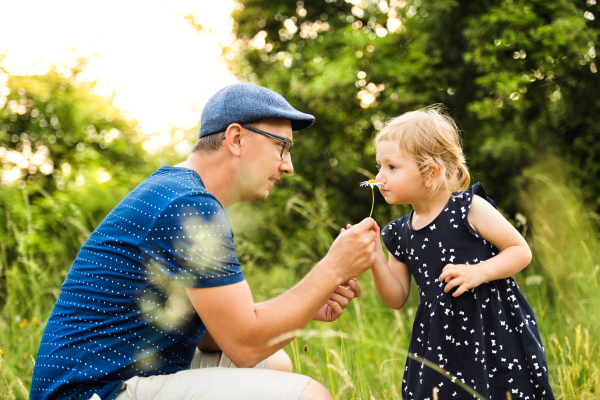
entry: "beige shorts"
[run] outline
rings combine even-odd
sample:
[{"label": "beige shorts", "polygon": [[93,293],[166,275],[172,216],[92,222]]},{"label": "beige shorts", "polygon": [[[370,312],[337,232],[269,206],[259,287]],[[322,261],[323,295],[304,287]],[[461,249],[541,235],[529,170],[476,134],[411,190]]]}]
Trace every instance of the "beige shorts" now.
[{"label": "beige shorts", "polygon": [[243,399],[252,400],[257,399],[297,400],[311,378],[303,375],[264,369],[266,359],[253,368],[237,368],[223,352],[207,353],[197,351],[191,365],[191,369],[180,371],[174,374],[145,377],[134,377],[128,380],[123,385],[123,389],[115,400],[220,400]]}]

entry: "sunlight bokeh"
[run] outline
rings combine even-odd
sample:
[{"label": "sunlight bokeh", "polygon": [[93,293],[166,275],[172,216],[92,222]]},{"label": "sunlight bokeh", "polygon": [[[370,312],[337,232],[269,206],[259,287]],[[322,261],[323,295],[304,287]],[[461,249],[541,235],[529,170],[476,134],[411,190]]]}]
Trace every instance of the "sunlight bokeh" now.
[{"label": "sunlight bokeh", "polygon": [[4,1],[0,15],[0,58],[5,71],[12,74],[45,74],[53,63],[67,74],[80,57],[90,59],[85,72],[88,78],[97,81],[95,93],[106,96],[114,95],[114,105],[138,121],[141,132],[168,132],[174,127],[189,129],[197,125],[203,104],[211,95],[222,87],[237,81],[220,58],[221,50],[220,45],[229,45],[235,38],[231,33],[233,22],[230,15],[235,3],[231,1],[192,0],[151,1],[131,0],[125,1],[109,0],[99,3],[80,2],[73,0],[45,1],[36,0],[27,2],[17,1]]}]

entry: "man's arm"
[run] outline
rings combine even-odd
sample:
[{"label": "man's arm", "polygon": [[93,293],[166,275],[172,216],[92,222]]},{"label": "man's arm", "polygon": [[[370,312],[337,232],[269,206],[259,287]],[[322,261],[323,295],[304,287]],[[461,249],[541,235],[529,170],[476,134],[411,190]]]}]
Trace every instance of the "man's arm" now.
[{"label": "man's arm", "polygon": [[305,328],[330,297],[339,284],[350,278],[358,276],[371,267],[376,258],[375,245],[379,246],[379,229],[374,220],[368,218],[339,235],[324,259],[315,266],[311,272],[289,291],[270,301],[255,306],[249,286],[245,281],[230,285],[210,288],[191,288],[186,289],[191,302],[220,349],[225,352],[237,367],[252,367],[285,346],[291,339],[274,344],[267,345],[274,339],[286,333]]},{"label": "man's arm", "polygon": [[198,344],[197,347],[200,351],[207,352],[212,352],[221,351],[221,350],[212,337],[212,336],[208,330],[207,330]]},{"label": "man's arm", "polygon": [[[353,278],[343,283],[334,291],[330,297],[313,318],[314,321],[332,322],[339,318],[352,299],[360,297],[361,293],[360,287],[357,281]],[[198,344],[198,349],[205,352],[215,352],[221,350],[212,337],[209,331],[207,330]],[[264,303],[256,303],[255,308],[259,306]]]}]

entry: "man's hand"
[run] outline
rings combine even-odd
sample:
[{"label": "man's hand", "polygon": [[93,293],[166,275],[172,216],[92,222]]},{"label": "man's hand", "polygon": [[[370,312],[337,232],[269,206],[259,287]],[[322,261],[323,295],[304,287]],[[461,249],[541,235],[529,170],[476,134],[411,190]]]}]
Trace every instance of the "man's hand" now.
[{"label": "man's hand", "polygon": [[[353,278],[342,283],[332,294],[327,302],[317,313],[313,319],[316,321],[331,322],[335,321],[343,312],[347,307],[352,299],[356,298],[361,296],[361,290],[357,281]],[[212,352],[221,351],[221,350],[211,335],[208,330],[207,330],[198,345],[198,349],[205,352]]]},{"label": "man's hand", "polygon": [[356,280],[357,279],[351,279],[342,283],[332,294],[327,302],[318,312],[313,319],[317,321],[332,322],[336,320],[343,312],[347,307],[349,303],[353,298],[358,298],[361,294],[361,290]]},{"label": "man's hand", "polygon": [[[373,219],[368,218],[350,229],[340,234],[329,250],[326,257],[320,262],[295,286],[281,295],[258,306],[254,304],[251,291],[246,281],[222,286],[202,288],[185,288],[188,296],[197,313],[215,340],[217,345],[232,361],[237,367],[252,367],[285,346],[292,338],[280,339],[284,334],[306,327],[333,294],[342,290],[337,285],[362,274],[376,262],[375,243],[380,247],[379,228]],[[326,308],[324,317],[328,318]]]},{"label": "man's hand", "polygon": [[[376,246],[375,248],[377,263],[386,264],[387,266],[388,261],[382,246]],[[346,228],[341,228],[340,232],[342,233],[343,232],[353,227],[352,226],[351,224],[347,224]]]},{"label": "man's hand", "polygon": [[333,243],[324,260],[341,277],[340,281],[344,281],[361,275],[375,263],[379,254],[376,250],[380,245],[379,236],[380,230],[376,222],[371,218],[366,218],[361,222],[342,231]]},{"label": "man's hand", "polygon": [[453,297],[457,297],[464,293],[467,290],[477,287],[486,281],[485,269],[479,264],[472,265],[460,264],[447,264],[444,268],[441,275],[439,277],[439,281],[444,281],[448,283],[443,290],[447,293],[453,288],[458,286],[458,288],[452,295]]}]

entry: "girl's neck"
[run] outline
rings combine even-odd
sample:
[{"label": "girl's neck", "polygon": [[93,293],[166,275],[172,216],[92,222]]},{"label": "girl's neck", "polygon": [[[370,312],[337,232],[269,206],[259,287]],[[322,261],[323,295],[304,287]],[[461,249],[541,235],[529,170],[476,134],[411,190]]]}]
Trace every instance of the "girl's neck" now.
[{"label": "girl's neck", "polygon": [[411,223],[412,223],[413,229],[417,230],[428,225],[430,223],[441,213],[452,194],[448,192],[443,192],[434,196],[412,204],[411,205],[414,211]]}]

